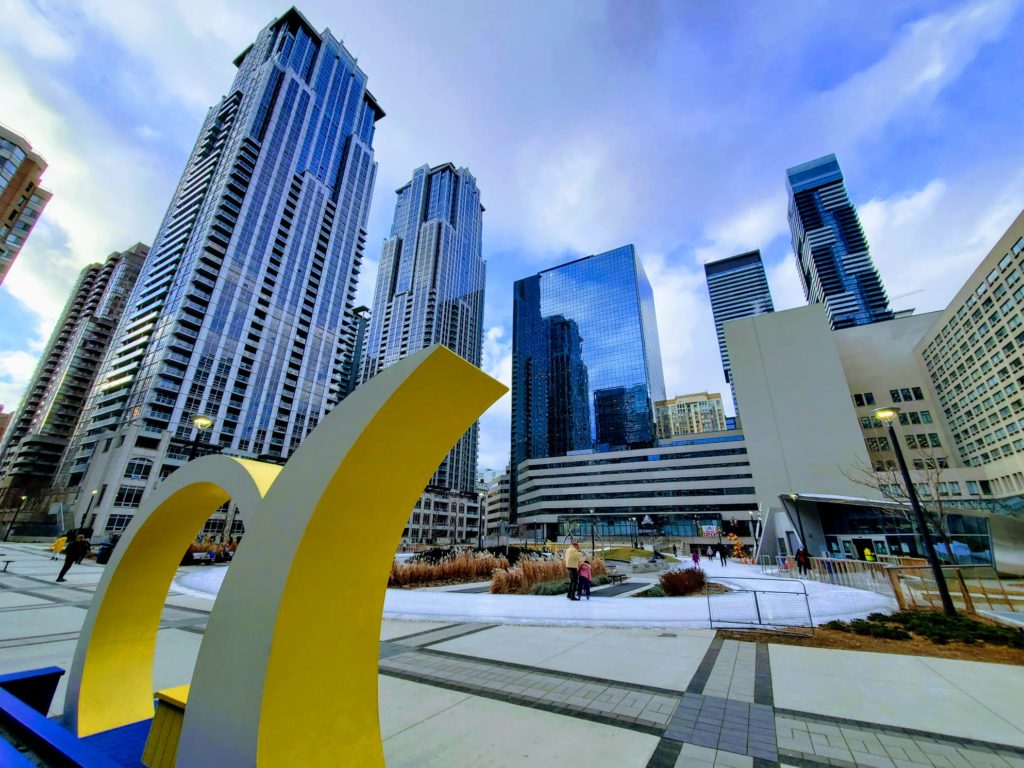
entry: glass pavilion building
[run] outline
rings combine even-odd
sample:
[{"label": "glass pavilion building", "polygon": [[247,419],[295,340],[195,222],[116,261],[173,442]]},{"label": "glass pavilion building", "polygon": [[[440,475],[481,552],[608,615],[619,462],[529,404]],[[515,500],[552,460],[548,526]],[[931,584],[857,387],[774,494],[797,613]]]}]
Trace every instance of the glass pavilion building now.
[{"label": "glass pavilion building", "polygon": [[[652,289],[632,244],[543,271],[515,283],[513,308],[512,457],[513,474],[528,459],[563,456],[579,451],[651,447],[656,441],[654,402],[666,399]],[[515,485],[513,481],[513,511],[515,507]]]},{"label": "glass pavilion building", "polygon": [[868,324],[893,318],[884,286],[874,264],[855,208],[848,197],[843,175],[835,155],[831,154],[786,170],[789,197],[789,220],[793,247],[804,292],[809,303],[820,303],[824,305],[833,330]]},{"label": "glass pavilion building", "polygon": [[62,484],[79,490],[79,515],[109,533],[122,530],[153,485],[186,461],[195,415],[202,414],[213,420],[202,441],[226,453],[283,462],[351,386],[356,329],[355,295],[364,249],[366,223],[376,170],[372,146],[376,123],[383,115],[353,57],[329,31],[318,32],[293,8],[270,23],[236,59],[237,73],[226,95],[209,110],[103,364],[74,437],[62,460]]}]

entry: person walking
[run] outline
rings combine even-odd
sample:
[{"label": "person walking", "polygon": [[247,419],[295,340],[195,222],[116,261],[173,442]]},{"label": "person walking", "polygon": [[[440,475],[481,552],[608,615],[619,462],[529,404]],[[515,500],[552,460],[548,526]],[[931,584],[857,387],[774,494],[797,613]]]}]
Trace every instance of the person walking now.
[{"label": "person walking", "polygon": [[570,600],[579,600],[579,569],[582,559],[582,555],[577,541],[573,541],[567,549],[565,553],[565,563],[569,576],[569,581],[567,597]]},{"label": "person walking", "polygon": [[700,567],[700,553],[699,548],[694,548],[691,553],[691,558],[693,563],[693,567],[699,569]]},{"label": "person walking", "polygon": [[78,561],[80,557],[80,553],[87,548],[84,535],[79,534],[74,541],[66,546],[64,550],[65,561],[59,574],[56,580],[58,582],[66,582],[64,577],[74,563]]},{"label": "person walking", "polygon": [[585,596],[589,602],[592,582],[592,568],[589,560],[585,559],[579,567],[579,597]]},{"label": "person walking", "polygon": [[808,550],[804,546],[800,546],[795,553],[795,559],[798,569],[798,573],[804,576],[808,575],[808,571],[810,563],[810,558]]},{"label": "person walking", "polygon": [[727,566],[728,560],[726,547],[723,543],[719,543],[718,550],[720,561],[721,566]]},{"label": "person walking", "polygon": [[713,557],[713,549],[711,545],[708,545],[708,547],[706,553],[705,552],[706,556],[710,561]]}]

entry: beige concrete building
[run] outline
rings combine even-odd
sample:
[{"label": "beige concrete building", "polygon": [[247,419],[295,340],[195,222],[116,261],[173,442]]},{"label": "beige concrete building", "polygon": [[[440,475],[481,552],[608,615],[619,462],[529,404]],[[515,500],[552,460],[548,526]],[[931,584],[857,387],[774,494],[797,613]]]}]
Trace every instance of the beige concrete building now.
[{"label": "beige concrete building", "polygon": [[508,524],[510,517],[510,478],[507,469],[506,472],[493,478],[487,485],[481,508],[481,513],[485,519],[485,534],[491,536],[500,532],[502,528],[502,523]]},{"label": "beige concrete building", "polygon": [[669,439],[679,436],[699,433],[723,431],[727,428],[725,412],[720,394],[704,392],[676,396],[675,398],[655,403],[657,429],[659,439]]},{"label": "beige concrete building", "polygon": [[0,283],[2,283],[10,267],[36,223],[41,212],[51,197],[51,193],[39,186],[41,176],[47,165],[43,158],[33,151],[30,143],[22,136],[0,125]]},{"label": "beige concrete building", "polygon": [[[821,307],[811,306],[727,323],[726,338],[738,395],[745,405],[743,429],[759,505],[767,514],[765,552],[791,551],[803,540],[814,555],[826,551],[842,556],[859,556],[865,546],[881,554],[905,554],[915,546],[902,504],[903,489],[888,431],[871,413],[879,406],[900,409],[894,430],[925,509],[948,514],[955,548],[960,543],[965,557],[981,560],[992,546],[1000,570],[1024,573],[1024,406],[1022,361],[1024,282],[1024,213],[1000,240],[947,309],[831,332]],[[873,506],[885,525],[870,524],[865,508]]]}]

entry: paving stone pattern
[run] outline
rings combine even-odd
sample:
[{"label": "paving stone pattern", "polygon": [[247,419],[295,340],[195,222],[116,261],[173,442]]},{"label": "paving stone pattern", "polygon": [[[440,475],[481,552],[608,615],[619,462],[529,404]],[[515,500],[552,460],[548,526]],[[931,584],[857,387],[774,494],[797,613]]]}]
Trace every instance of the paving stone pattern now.
[{"label": "paving stone pattern", "polygon": [[754,699],[754,689],[756,648],[753,643],[743,643],[733,640],[724,640],[713,668],[703,690],[703,694],[753,703]]}]

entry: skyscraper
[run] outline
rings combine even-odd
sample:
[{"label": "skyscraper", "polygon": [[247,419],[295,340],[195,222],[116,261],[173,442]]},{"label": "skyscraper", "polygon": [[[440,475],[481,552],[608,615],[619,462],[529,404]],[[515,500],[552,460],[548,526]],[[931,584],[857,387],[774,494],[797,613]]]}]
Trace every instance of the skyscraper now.
[{"label": "skyscraper", "polygon": [[679,436],[699,433],[723,431],[728,428],[721,395],[717,393],[702,392],[677,396],[669,400],[655,402],[659,439],[669,439]]},{"label": "skyscraper", "polygon": [[738,414],[738,408],[725,339],[724,324],[730,320],[773,312],[774,308],[760,252],[755,250],[717,261],[705,264],[705,272],[725,379],[730,384],[735,409]]},{"label": "skyscraper", "polygon": [[654,402],[666,399],[652,289],[632,244],[608,252],[583,258],[515,282],[513,299],[512,468],[514,500],[516,468],[526,459],[562,456],[578,450],[651,446],[656,440]]},{"label": "skyscraper", "polygon": [[353,57],[329,31],[319,33],[293,8],[269,24],[235,60],[238,71],[226,96],[208,112],[139,280],[61,470],[69,486],[98,491],[92,508],[98,527],[113,531],[125,526],[143,497],[187,457],[193,415],[203,414],[213,421],[203,440],[228,453],[284,461],[347,389],[342,376],[352,352],[356,283],[363,256],[366,220],[376,171],[372,147],[375,124],[383,115]]},{"label": "skyscraper", "polygon": [[835,156],[831,154],[788,169],[789,217],[793,248],[807,302],[824,304],[832,330],[893,319],[886,292],[874,264],[855,208],[849,199],[841,170]]},{"label": "skyscraper", "polygon": [[[362,364],[361,381],[368,380],[391,364],[425,347],[439,342],[478,367],[482,357],[485,263],[482,256],[482,215],[484,211],[476,181],[468,169],[448,164],[432,167],[425,165],[414,171],[411,181],[396,191],[398,196],[390,237],[383,244]],[[437,470],[424,497],[414,511],[406,535],[419,541],[442,536],[463,540],[469,531],[475,539],[479,510],[476,492],[476,469],[479,431],[476,425],[463,436]]]},{"label": "skyscraper", "polygon": [[0,125],[0,283],[2,283],[12,263],[19,253],[43,209],[51,197],[50,192],[38,186],[42,172],[47,168],[46,162],[32,150],[30,143],[23,137]]},{"label": "skyscraper", "polygon": [[110,340],[136,282],[149,248],[140,243],[123,252],[111,254],[103,264],[91,264],[82,270],[29,383],[0,452],[0,493],[5,498],[30,495],[30,508],[42,504],[52,486],[61,456],[71,436]]}]

